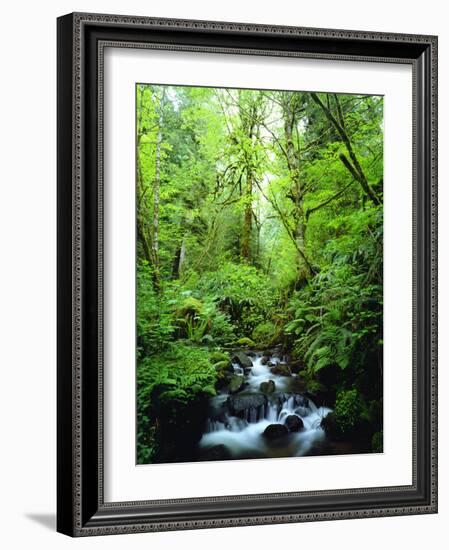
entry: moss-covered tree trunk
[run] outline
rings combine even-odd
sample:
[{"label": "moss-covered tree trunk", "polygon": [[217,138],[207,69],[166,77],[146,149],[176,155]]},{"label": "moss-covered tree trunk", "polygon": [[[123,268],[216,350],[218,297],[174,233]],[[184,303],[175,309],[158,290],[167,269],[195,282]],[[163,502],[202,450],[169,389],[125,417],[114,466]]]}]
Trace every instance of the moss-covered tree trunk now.
[{"label": "moss-covered tree trunk", "polygon": [[152,240],[153,274],[154,283],[156,288],[160,288],[160,273],[159,250],[159,218],[160,196],[161,174],[161,151],[164,116],[164,107],[166,95],[164,86],[162,90],[159,107],[159,117],[156,143],[155,164],[155,174],[153,182],[153,217]]},{"label": "moss-covered tree trunk", "polygon": [[244,198],[245,198],[245,206],[241,242],[241,257],[248,262],[251,260],[251,252],[250,245],[252,229],[253,207],[252,208],[253,194],[253,180],[251,170],[247,169],[246,182]]},{"label": "moss-covered tree trunk", "polygon": [[293,212],[294,227],[292,231],[298,253],[297,257],[298,273],[298,278],[310,278],[312,274],[311,267],[306,255],[305,237],[306,229],[306,220],[304,210],[304,194],[301,179],[299,148],[297,143],[295,146],[294,135],[298,125],[297,112],[299,108],[298,101],[298,97],[286,92],[282,97],[282,109],[284,128],[286,158],[291,181],[291,187],[286,196],[292,201],[294,207]]}]

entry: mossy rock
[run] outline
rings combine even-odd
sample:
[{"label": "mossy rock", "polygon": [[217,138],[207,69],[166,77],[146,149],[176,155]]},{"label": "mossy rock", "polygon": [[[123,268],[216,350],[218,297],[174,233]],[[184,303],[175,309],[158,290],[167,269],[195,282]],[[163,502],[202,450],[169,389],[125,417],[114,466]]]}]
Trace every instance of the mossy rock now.
[{"label": "mossy rock", "polygon": [[289,366],[285,364],[279,364],[278,362],[278,364],[271,368],[271,370],[272,374],[276,375],[285,376],[291,376],[291,371]]},{"label": "mossy rock", "polygon": [[239,364],[242,368],[246,369],[250,369],[252,366],[252,362],[250,358],[243,352],[238,350],[232,358],[232,362],[235,363]]},{"label": "mossy rock", "polygon": [[242,389],[244,382],[244,376],[242,375],[233,375],[230,380],[229,385],[229,391],[231,394],[236,393],[241,389]]},{"label": "mossy rock", "polygon": [[203,303],[199,300],[191,296],[186,298],[178,308],[176,314],[178,318],[192,318],[202,313],[203,307]]},{"label": "mossy rock", "polygon": [[251,339],[247,337],[243,337],[236,341],[236,343],[237,345],[247,347],[253,347],[255,346],[255,342]]},{"label": "mossy rock", "polygon": [[267,394],[271,394],[275,392],[276,386],[274,381],[270,379],[271,380],[261,382],[259,388],[262,393]]},{"label": "mossy rock", "polygon": [[210,362],[215,365],[216,364],[220,362],[227,361],[229,362],[229,356],[227,353],[219,351],[215,351],[210,353]]},{"label": "mossy rock", "polygon": [[226,359],[218,362],[213,365],[219,379],[223,379],[226,375],[232,371],[232,366],[229,360],[230,359]]}]

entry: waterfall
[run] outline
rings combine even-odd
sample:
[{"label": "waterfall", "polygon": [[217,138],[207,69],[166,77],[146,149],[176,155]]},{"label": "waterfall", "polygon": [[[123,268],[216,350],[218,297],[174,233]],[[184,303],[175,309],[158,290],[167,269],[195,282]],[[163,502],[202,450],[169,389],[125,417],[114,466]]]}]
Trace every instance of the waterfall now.
[{"label": "waterfall", "polygon": [[[237,363],[232,364],[235,374],[244,375],[246,384],[242,392],[233,396],[225,392],[211,400],[211,416],[208,420],[199,446],[203,451],[218,446],[224,446],[232,458],[244,458],[282,456],[301,456],[307,453],[312,447],[325,439],[325,433],[321,427],[321,420],[332,410],[325,407],[318,407],[311,398],[290,390],[291,382],[294,376],[284,376],[272,374],[270,366],[286,364],[282,358],[274,356],[263,359],[262,354],[258,353],[250,357],[252,367],[246,371]],[[275,424],[286,426],[286,422],[295,424],[295,419],[301,427],[287,432],[286,428],[282,428],[287,435],[277,440],[269,440],[263,434],[268,426]],[[260,390],[260,383],[273,380],[276,390],[270,395],[263,395]],[[234,411],[236,401],[239,409]],[[244,407],[247,400],[248,406]]]}]

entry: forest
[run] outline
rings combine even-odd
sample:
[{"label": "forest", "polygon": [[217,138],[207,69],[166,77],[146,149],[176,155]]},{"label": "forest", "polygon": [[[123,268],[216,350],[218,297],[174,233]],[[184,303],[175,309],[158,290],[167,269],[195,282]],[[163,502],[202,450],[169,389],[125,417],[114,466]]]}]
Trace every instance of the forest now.
[{"label": "forest", "polygon": [[137,316],[137,464],[375,452],[383,451],[382,415],[383,235],[383,100],[382,96],[137,84],[136,89],[136,215],[137,233],[136,298]]}]

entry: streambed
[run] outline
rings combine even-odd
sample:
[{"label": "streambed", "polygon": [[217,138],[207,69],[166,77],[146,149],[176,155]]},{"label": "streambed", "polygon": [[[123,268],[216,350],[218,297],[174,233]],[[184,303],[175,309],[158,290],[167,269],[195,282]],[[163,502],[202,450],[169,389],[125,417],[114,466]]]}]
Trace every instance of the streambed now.
[{"label": "streambed", "polygon": [[325,443],[326,435],[321,426],[321,421],[332,409],[322,406],[318,407],[304,388],[298,375],[291,372],[284,358],[275,352],[271,354],[249,351],[236,353],[233,357],[227,379],[220,394],[210,399],[208,417],[204,432],[199,443],[199,455],[202,460],[219,460],[249,458],[265,458],[303,456],[309,454],[316,447]]}]

